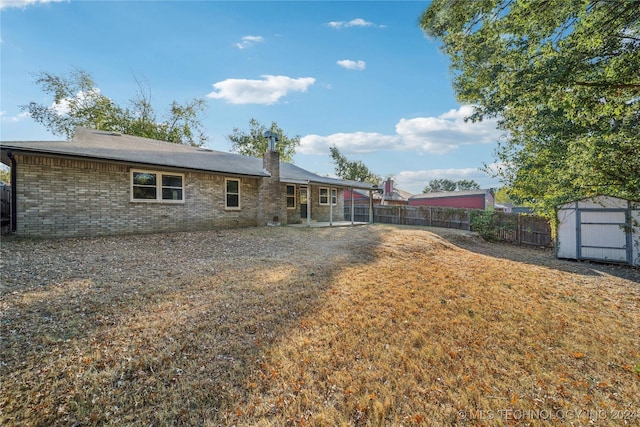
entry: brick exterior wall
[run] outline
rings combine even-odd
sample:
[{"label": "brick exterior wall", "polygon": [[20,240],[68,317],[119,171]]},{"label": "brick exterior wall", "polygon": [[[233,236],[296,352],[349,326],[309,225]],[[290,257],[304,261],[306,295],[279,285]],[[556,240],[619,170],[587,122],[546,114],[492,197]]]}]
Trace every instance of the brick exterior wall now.
[{"label": "brick exterior wall", "polygon": [[259,225],[265,225],[277,223],[281,224],[287,223],[286,194],[286,185],[280,183],[279,151],[266,151],[263,157],[263,166],[272,176],[263,178],[262,177],[259,188],[258,213],[257,220]]},{"label": "brick exterior wall", "polygon": [[[63,158],[20,155],[16,153],[17,191],[17,236],[60,237],[198,230],[226,227],[256,226],[259,182],[257,178],[240,178],[241,210],[225,210],[225,176],[196,172],[172,171],[184,173],[185,202],[177,204],[153,202],[131,202],[130,165]],[[153,167],[134,167],[143,170],[157,170]]]},{"label": "brick exterior wall", "polygon": [[320,205],[320,199],[319,188],[330,188],[325,186],[312,186],[311,189],[312,215],[313,219],[319,222],[329,222],[331,212],[333,216],[333,221],[344,221],[344,190],[337,188],[337,204],[331,207],[328,205]]}]

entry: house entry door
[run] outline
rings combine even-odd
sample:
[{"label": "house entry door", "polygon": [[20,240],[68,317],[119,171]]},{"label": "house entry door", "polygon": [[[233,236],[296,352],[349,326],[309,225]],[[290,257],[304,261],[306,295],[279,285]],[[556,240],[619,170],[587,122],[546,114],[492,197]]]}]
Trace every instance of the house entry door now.
[{"label": "house entry door", "polygon": [[300,213],[301,219],[305,220],[307,218],[308,210],[308,208],[307,187],[302,187],[301,185],[300,190]]}]

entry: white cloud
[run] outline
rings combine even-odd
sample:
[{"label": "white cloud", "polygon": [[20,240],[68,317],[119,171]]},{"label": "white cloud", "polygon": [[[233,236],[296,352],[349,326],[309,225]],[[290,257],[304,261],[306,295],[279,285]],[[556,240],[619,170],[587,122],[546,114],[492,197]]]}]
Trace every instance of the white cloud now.
[{"label": "white cloud", "polygon": [[6,114],[4,111],[0,112],[0,117],[2,121],[9,122],[18,122],[30,117],[30,113],[28,112],[22,112],[17,114],[13,116],[6,116]]},{"label": "white cloud", "polygon": [[477,168],[449,168],[447,169],[437,169],[413,171],[403,171],[396,175],[395,178],[397,182],[407,182],[416,181],[427,182],[433,179],[448,179],[452,180],[471,179],[480,175],[486,175]]},{"label": "white cloud", "polygon": [[465,121],[464,118],[470,116],[473,112],[473,106],[466,105],[457,110],[453,109],[437,117],[422,117],[410,119],[401,119],[396,125],[396,133],[402,137],[404,149],[437,154],[442,154],[456,150],[459,146],[464,144],[493,143],[499,139],[501,133],[497,128],[497,119],[492,119],[476,122]]},{"label": "white cloud", "polygon": [[381,150],[390,150],[397,143],[398,137],[378,133],[356,132],[354,133],[338,133],[325,137],[317,135],[308,135],[301,138],[300,145],[297,151],[302,154],[319,154],[326,155],[330,147],[335,146],[340,149],[342,153],[366,153]]},{"label": "white cloud", "polygon": [[66,0],[0,0],[0,10],[7,8],[25,8],[29,6],[49,3],[65,1]]},{"label": "white cloud", "polygon": [[410,119],[400,119],[396,126],[396,131],[395,135],[362,132],[333,134],[328,136],[308,135],[302,138],[299,152],[305,154],[325,154],[329,146],[336,145],[344,154],[355,153],[367,153],[380,150],[411,151],[422,153],[443,154],[454,151],[462,145],[495,143],[500,137],[501,133],[496,127],[496,119],[475,123],[467,122],[463,119],[472,113],[474,107],[465,105],[457,109],[453,109],[437,117],[422,117]]},{"label": "white cloud", "polygon": [[64,98],[57,102],[52,103],[50,108],[56,111],[57,114],[62,115],[68,114],[70,110],[70,105],[73,101],[77,105],[81,105],[87,102],[95,102],[95,99],[101,96],[101,92],[99,88],[93,88],[90,92],[85,92],[81,91],[76,94],[74,98]]},{"label": "white cloud", "polygon": [[275,103],[291,92],[306,92],[309,87],[315,83],[316,79],[311,77],[295,78],[284,76],[262,75],[263,80],[235,79],[229,79],[212,84],[215,90],[207,95],[208,98],[218,99],[222,99],[231,104],[257,104],[270,105]]},{"label": "white cloud", "polygon": [[260,43],[264,41],[263,37],[261,36],[253,36],[249,35],[241,38],[241,42],[235,44],[235,46],[239,49],[243,49],[254,46],[256,43]]},{"label": "white cloud", "polygon": [[344,59],[346,60],[341,60],[337,61],[337,64],[342,67],[347,69],[354,70],[363,70],[367,67],[365,61],[359,60],[356,61],[352,60],[348,60]]},{"label": "white cloud", "polygon": [[394,176],[394,180],[397,187],[413,194],[421,194],[423,189],[428,185],[429,181],[436,179],[448,179],[453,181],[464,180],[473,180],[477,182],[481,188],[489,188],[498,186],[497,181],[484,172],[477,168],[451,168],[447,169],[436,169],[413,171],[402,171]]},{"label": "white cloud", "polygon": [[384,28],[384,25],[377,25],[371,22],[365,20],[361,18],[357,18],[350,21],[332,21],[327,23],[328,26],[337,29],[353,27],[369,27]]}]

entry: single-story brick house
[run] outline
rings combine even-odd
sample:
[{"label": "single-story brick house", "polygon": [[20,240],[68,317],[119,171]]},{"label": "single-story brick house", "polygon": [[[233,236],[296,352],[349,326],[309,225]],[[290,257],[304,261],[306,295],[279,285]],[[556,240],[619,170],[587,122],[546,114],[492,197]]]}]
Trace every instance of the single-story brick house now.
[{"label": "single-story brick house", "polygon": [[482,189],[480,190],[468,190],[440,192],[434,192],[411,196],[409,199],[409,206],[433,206],[457,208],[476,209],[480,209],[484,210],[494,206],[494,193],[493,189]]},{"label": "single-story brick house", "polygon": [[11,167],[12,180],[11,229],[14,234],[24,236],[59,237],[197,230],[227,227],[343,221],[344,217],[344,191],[355,189],[373,191],[374,185],[319,176],[289,163],[280,162],[278,151],[267,151],[262,159],[132,136],[112,132],[78,128],[71,141],[29,141],[1,142],[1,162]]}]

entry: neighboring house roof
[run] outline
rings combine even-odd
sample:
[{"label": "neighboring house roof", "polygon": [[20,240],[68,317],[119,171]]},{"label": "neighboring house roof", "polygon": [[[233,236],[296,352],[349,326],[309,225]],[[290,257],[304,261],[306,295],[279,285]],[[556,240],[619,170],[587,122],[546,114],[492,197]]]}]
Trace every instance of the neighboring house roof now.
[{"label": "neighboring house roof", "polygon": [[485,196],[493,193],[493,189],[482,189],[480,190],[469,190],[455,191],[437,192],[433,192],[416,195],[411,196],[410,199],[432,199],[443,198],[458,197],[481,196]]},{"label": "neighboring house roof", "polygon": [[406,191],[396,188],[394,188],[393,192],[390,194],[384,194],[384,199],[386,200],[397,201],[404,201],[406,202],[409,198],[413,196],[412,194]]},{"label": "neighboring house roof", "polygon": [[[354,189],[354,197],[358,196],[364,199],[369,199],[369,192],[361,189],[355,188]],[[382,196],[379,192],[375,191],[374,193],[373,191],[373,199],[376,200],[381,200]],[[350,199],[346,199],[347,202]],[[376,187],[371,187],[374,188]]]},{"label": "neighboring house roof", "polygon": [[[144,138],[106,131],[78,128],[70,141],[19,141],[1,142],[3,152],[9,149],[21,151],[123,162],[203,171],[260,177],[271,176],[263,167],[262,159],[258,158],[212,150],[204,147],[196,147]],[[322,177],[291,164],[281,162],[280,180],[284,182],[305,183],[314,183],[368,189],[374,188],[371,184]]]}]

